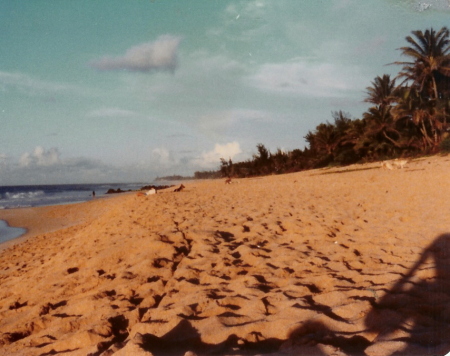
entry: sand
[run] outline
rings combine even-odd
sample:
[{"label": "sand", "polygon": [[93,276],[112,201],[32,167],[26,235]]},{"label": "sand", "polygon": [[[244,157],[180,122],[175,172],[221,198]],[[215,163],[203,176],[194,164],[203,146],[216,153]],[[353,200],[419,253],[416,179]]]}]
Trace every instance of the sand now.
[{"label": "sand", "polygon": [[168,189],[151,196],[141,196],[131,193],[79,204],[0,212],[0,219],[7,219],[12,226],[26,226],[29,230],[26,237],[5,245],[0,253],[0,355],[261,355],[446,355],[450,350],[450,228],[450,186],[447,182],[450,166],[450,157],[430,157],[409,162],[404,169],[384,170],[375,164],[315,170],[286,175],[234,180],[229,185],[223,180],[189,182],[181,193]]}]

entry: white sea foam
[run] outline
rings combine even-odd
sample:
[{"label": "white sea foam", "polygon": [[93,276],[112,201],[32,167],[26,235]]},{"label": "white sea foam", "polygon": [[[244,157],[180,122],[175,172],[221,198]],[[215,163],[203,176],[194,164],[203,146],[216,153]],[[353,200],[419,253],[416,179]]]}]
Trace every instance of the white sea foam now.
[{"label": "white sea foam", "polygon": [[45,194],[44,191],[40,190],[38,191],[18,192],[14,193],[8,192],[5,193],[5,198],[8,199],[30,199],[42,197]]},{"label": "white sea foam", "polygon": [[66,185],[12,186],[0,186],[0,208],[8,209],[12,208],[31,207],[49,205],[56,205],[80,202],[92,199],[94,190],[97,197],[102,196],[110,188],[126,190],[137,190],[149,183],[125,183],[115,184],[72,184]]}]

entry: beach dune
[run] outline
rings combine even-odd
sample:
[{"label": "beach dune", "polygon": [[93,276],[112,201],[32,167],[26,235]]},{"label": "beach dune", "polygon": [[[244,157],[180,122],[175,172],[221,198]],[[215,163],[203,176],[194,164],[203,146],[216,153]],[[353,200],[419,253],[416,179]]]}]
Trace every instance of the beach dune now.
[{"label": "beach dune", "polygon": [[150,196],[139,196],[133,193],[72,205],[0,211],[0,217],[12,225],[29,228],[26,237],[2,245],[0,257],[0,355],[252,355],[268,354],[273,355],[446,355],[450,350],[450,247],[449,204],[450,186],[446,183],[450,169],[450,157],[430,157],[411,161],[403,170],[382,170],[379,164],[357,165],[258,178],[233,180],[231,184],[216,180],[187,183],[182,191],[164,190]]}]

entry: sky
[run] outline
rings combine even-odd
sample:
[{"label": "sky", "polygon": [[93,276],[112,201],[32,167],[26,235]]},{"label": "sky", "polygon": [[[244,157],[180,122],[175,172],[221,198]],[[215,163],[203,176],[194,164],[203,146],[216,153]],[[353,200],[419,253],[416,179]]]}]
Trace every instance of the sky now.
[{"label": "sky", "polygon": [[367,88],[376,76],[399,73],[399,66],[389,64],[403,59],[398,48],[407,45],[405,39],[413,30],[439,29],[447,25],[450,12],[449,0],[180,0],[32,0],[0,1],[0,181],[0,185],[129,182],[151,182],[154,178],[172,174],[191,175],[196,171],[219,169],[221,157],[238,161],[249,159],[256,153],[256,145],[262,143],[271,151],[305,148],[304,136],[322,122],[332,121],[332,113],[341,110],[358,119],[369,106],[364,101]]}]

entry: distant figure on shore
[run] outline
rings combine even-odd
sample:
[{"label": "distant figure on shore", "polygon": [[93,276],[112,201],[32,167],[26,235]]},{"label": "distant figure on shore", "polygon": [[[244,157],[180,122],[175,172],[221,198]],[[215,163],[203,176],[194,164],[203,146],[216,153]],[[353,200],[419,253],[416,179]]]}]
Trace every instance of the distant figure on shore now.
[{"label": "distant figure on shore", "polygon": [[95,195],[95,191],[92,192],[92,197],[95,198],[96,194]]},{"label": "distant figure on shore", "polygon": [[174,192],[178,192],[182,191],[185,187],[182,183],[180,186],[181,187],[176,188],[174,191]]}]

